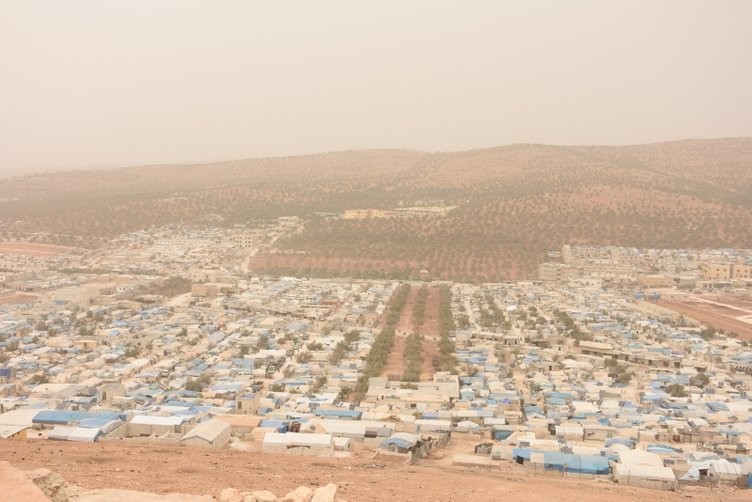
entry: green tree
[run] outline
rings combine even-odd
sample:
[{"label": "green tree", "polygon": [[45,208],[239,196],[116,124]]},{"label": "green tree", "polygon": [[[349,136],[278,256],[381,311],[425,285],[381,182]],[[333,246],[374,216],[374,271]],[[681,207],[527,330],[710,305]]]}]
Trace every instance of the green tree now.
[{"label": "green tree", "polygon": [[708,375],[703,372],[699,372],[699,373],[695,375],[690,378],[690,384],[697,387],[704,388],[710,381]]},{"label": "green tree", "polygon": [[667,393],[673,397],[687,397],[686,391],[683,385],[679,384],[670,384],[666,389]]}]

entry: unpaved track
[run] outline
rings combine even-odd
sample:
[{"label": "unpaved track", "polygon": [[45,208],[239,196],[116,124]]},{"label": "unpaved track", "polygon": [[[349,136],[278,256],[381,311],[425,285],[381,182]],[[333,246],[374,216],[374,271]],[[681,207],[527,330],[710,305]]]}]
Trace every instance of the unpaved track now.
[{"label": "unpaved track", "polygon": [[655,302],[662,307],[667,308],[717,329],[721,329],[727,333],[733,332],[739,335],[739,339],[752,340],[752,324],[734,318],[736,317],[748,315],[746,310],[739,310],[734,308],[721,306],[711,303],[688,299],[684,300],[664,299]]},{"label": "unpaved track", "polygon": [[433,379],[434,368],[432,363],[433,357],[439,357],[439,312],[440,290],[438,286],[433,286],[428,288],[424,321],[419,331],[425,337],[422,344],[423,352],[423,359],[421,371],[421,381],[429,381]]},{"label": "unpaved track", "polygon": [[0,254],[10,254],[41,257],[56,256],[71,249],[67,247],[47,244],[20,242],[0,242]]}]

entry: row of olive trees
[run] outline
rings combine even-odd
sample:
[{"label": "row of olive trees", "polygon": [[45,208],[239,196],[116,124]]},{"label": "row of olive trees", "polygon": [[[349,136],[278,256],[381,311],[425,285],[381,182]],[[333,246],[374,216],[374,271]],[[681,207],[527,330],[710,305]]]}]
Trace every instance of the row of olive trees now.
[{"label": "row of olive trees", "polygon": [[419,330],[423,323],[425,318],[425,312],[428,293],[428,289],[426,285],[423,285],[418,291],[416,296],[412,314],[412,322],[414,330]]},{"label": "row of olive trees", "polygon": [[345,339],[339,342],[335,347],[331,353],[329,359],[330,364],[335,365],[339,363],[352,349],[352,343],[360,339],[360,335],[357,330],[353,330],[345,334]]},{"label": "row of olive trees", "polygon": [[434,368],[444,371],[454,371],[457,363],[455,355],[455,344],[450,338],[450,333],[455,327],[451,309],[451,291],[448,285],[441,285],[439,295],[439,329],[440,339],[439,344],[440,354],[438,360],[433,360]]},{"label": "row of olive trees", "polygon": [[392,349],[397,323],[400,317],[401,312],[405,305],[410,289],[410,284],[401,284],[391,298],[386,314],[385,322],[383,327],[379,334],[377,335],[366,359],[366,367],[363,374],[359,378],[356,385],[354,393],[354,401],[359,402],[364,398],[368,388],[368,382],[369,378],[379,376],[383,371],[385,367],[390,353]]},{"label": "row of olive trees", "polygon": [[421,369],[423,360],[422,349],[423,336],[417,333],[412,333],[407,337],[404,350],[405,370],[402,376],[402,381],[415,382],[420,381]]}]

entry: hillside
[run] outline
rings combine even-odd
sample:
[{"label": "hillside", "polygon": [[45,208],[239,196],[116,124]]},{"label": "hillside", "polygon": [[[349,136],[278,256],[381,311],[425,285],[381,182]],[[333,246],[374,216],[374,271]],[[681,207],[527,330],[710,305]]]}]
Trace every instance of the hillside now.
[{"label": "hillside", "polygon": [[[746,500],[745,491],[721,487],[687,486],[679,493],[644,489],[595,480],[589,477],[581,479],[573,475],[562,477],[560,473],[519,468],[510,463],[486,468],[452,466],[451,455],[443,458],[438,454],[415,465],[385,461],[383,457],[373,459],[373,453],[363,450],[348,458],[331,458],[259,453],[253,450],[207,449],[140,443],[101,441],[93,445],[63,441],[56,443],[30,440],[14,442],[6,448],[6,458],[21,470],[47,468],[60,475],[74,493],[81,490],[108,489],[134,490],[161,493],[185,493],[219,498],[223,488],[233,487],[243,491],[266,489],[281,495],[302,485],[316,487],[334,483],[338,486],[337,499],[362,502],[377,502],[387,499],[409,501],[494,501],[508,499],[530,499],[591,502],[606,499],[612,502],[623,502],[648,498],[656,502],[673,502],[687,499],[737,501]],[[464,440],[465,447],[478,442],[476,437]],[[145,500],[142,495],[130,500]],[[104,496],[98,500],[113,500]]]},{"label": "hillside", "polygon": [[[62,234],[42,238],[50,243],[94,247],[118,233],[172,222],[201,223],[209,213],[221,215],[226,225],[295,214],[308,220],[305,231],[279,244],[279,252],[255,257],[252,267],[258,271],[320,275],[416,277],[423,268],[429,277],[476,281],[530,277],[547,250],[557,249],[567,242],[653,247],[752,247],[752,138],[691,140],[635,146],[570,146],[520,145],[452,153],[428,153],[394,150],[340,152],[294,157],[245,160],[190,166],[148,166],[106,171],[71,171],[0,180],[0,239],[25,237],[30,231]],[[317,212],[339,213],[348,209],[390,209],[424,205],[458,206],[443,217],[343,219],[315,216]]]}]

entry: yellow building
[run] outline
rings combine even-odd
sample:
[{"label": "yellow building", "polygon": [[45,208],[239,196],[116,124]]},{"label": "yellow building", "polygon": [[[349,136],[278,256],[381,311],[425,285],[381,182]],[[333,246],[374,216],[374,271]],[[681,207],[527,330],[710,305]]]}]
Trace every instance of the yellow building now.
[{"label": "yellow building", "polygon": [[351,209],[343,212],[341,218],[344,219],[359,219],[382,218],[387,218],[393,216],[393,212],[388,210],[374,209]]},{"label": "yellow building", "polygon": [[733,264],[733,279],[739,280],[742,279],[752,279],[752,265],[742,264]]},{"label": "yellow building", "polygon": [[704,280],[715,281],[741,280],[752,279],[752,265],[740,263],[726,262],[704,262],[700,264],[700,270]]},{"label": "yellow building", "polygon": [[702,274],[702,279],[710,281],[727,281],[732,279],[733,269],[733,264],[728,262],[704,262],[700,264],[700,270]]}]

